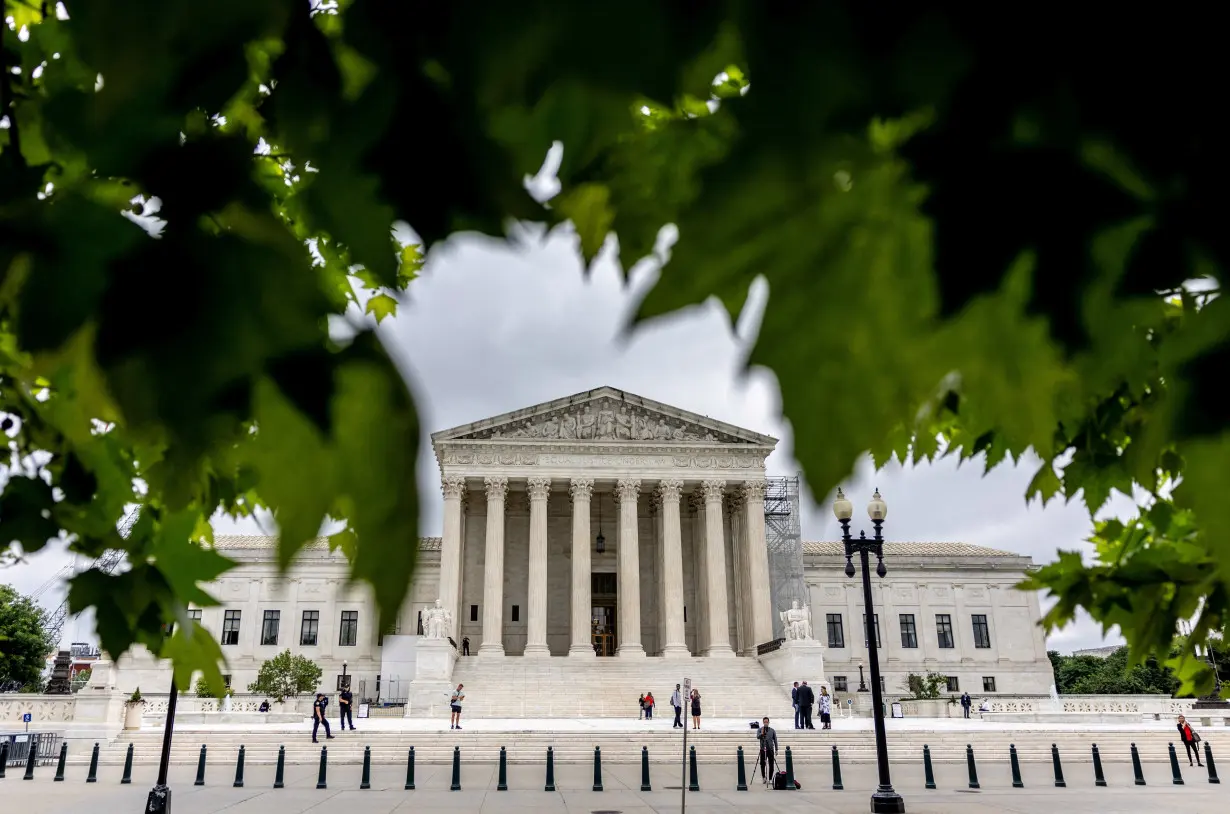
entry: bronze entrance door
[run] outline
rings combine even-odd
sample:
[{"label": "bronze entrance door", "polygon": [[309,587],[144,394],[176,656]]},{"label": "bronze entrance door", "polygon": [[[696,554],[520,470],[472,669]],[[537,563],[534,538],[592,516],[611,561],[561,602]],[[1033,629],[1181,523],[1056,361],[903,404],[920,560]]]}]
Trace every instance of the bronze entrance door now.
[{"label": "bronze entrance door", "polygon": [[602,657],[610,657],[615,655],[618,644],[617,639],[617,609],[615,573],[593,573],[591,577],[591,638],[596,655]]}]

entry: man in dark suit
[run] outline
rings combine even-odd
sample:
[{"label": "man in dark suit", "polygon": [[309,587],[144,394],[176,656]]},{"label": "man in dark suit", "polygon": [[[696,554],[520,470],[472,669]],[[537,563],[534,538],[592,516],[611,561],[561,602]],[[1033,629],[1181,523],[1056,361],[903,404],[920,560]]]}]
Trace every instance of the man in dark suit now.
[{"label": "man in dark suit", "polygon": [[799,682],[795,681],[791,693],[792,703],[794,711],[794,729],[802,729],[802,721],[798,697],[799,693]]},{"label": "man in dark suit", "polygon": [[803,728],[808,729],[814,729],[811,718],[812,714],[812,708],[815,701],[814,691],[804,680],[798,691],[798,699],[799,709],[802,720]]}]

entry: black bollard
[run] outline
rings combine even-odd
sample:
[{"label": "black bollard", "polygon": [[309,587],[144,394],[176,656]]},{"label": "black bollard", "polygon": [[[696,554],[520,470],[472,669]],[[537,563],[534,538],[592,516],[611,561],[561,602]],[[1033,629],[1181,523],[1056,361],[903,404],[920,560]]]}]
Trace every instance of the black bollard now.
[{"label": "black bollard", "polygon": [[280,745],[278,755],[275,774],[275,778],[273,788],[277,789],[284,788],[285,749],[284,745]]},{"label": "black bollard", "polygon": [[1101,762],[1099,750],[1095,742],[1092,746],[1092,758],[1094,770],[1096,787],[1103,787],[1107,786]]},{"label": "black bollard", "polygon": [[1135,743],[1131,743],[1131,758],[1133,766],[1134,776],[1134,784],[1138,786],[1145,786],[1146,782],[1144,777],[1138,750]]},{"label": "black bollard", "polygon": [[129,743],[126,754],[123,770],[123,774],[120,783],[124,785],[131,784],[131,777],[133,765],[134,744]]},{"label": "black bollard", "polygon": [[[56,774],[54,778],[54,782],[62,782],[65,778],[65,770],[67,750],[67,744],[62,742]],[[1,755],[0,759],[3,759]]]},{"label": "black bollard", "polygon": [[698,780],[697,759],[694,745],[690,746],[689,761],[689,791],[700,791]]},{"label": "black bollard", "polygon": [[[649,762],[649,757],[647,747],[643,746],[641,756],[641,782],[640,791],[652,791],[650,779]],[[742,778],[742,761],[740,756],[740,775]]]},{"label": "black bollard", "polygon": [[925,789],[932,790],[936,789],[936,784],[934,776],[931,755],[929,749],[929,745],[924,744],[923,757],[924,767]]},{"label": "black bollard", "polygon": [[318,781],[316,785],[316,789],[327,789],[327,747],[322,746],[320,756],[318,776]]},{"label": "black bollard", "polygon": [[980,789],[977,772],[974,753],[973,754],[972,745],[967,744],[967,750],[966,754],[968,773],[968,788],[973,789]]},{"label": "black bollard", "polygon": [[839,755],[837,746],[833,744],[832,748],[833,790],[843,790],[842,778]]},{"label": "black bollard", "polygon": [[364,750],[362,773],[361,777],[360,790],[365,790],[370,789],[371,757],[370,747],[368,744]]},{"label": "black bollard", "polygon": [[233,784],[233,788],[242,788],[244,784],[244,778],[245,746],[241,744],[238,751],[235,776]]},{"label": "black bollard", "polygon": [[746,779],[746,775],[743,750],[740,745],[737,749],[737,791],[748,791]]},{"label": "black bollard", "polygon": [[406,780],[404,790],[415,790],[415,750],[413,746],[409,748],[408,756]]},{"label": "black bollard", "polygon": [[785,756],[786,786],[787,790],[796,790],[792,753],[790,746],[785,747]]},{"label": "black bollard", "polygon": [[199,755],[197,774],[194,782],[194,786],[203,786],[205,782],[205,773],[207,754],[207,748],[205,744],[202,744]]},{"label": "black bollard", "polygon": [[461,791],[460,768],[460,755],[459,746],[455,746],[452,761],[452,774],[451,778],[450,791]]},{"label": "black bollard", "polygon": [[1177,755],[1173,743],[1169,743],[1168,747],[1170,763],[1172,771],[1172,785],[1183,785],[1184,781],[1182,777]]},{"label": "black bollard", "polygon": [[[1220,780],[1217,774],[1213,756],[1209,742],[1205,739],[1204,744],[1205,760],[1210,784],[1219,784]],[[64,760],[62,756],[61,762]]]},{"label": "black bollard", "polygon": [[0,742],[0,779],[4,779],[6,775],[6,768],[9,749],[7,738],[2,742]]},{"label": "black bollard", "polygon": [[546,778],[544,791],[551,792],[556,791],[554,775],[554,764],[553,747],[549,746],[547,751],[546,764]]},{"label": "black bollard", "polygon": [[99,745],[96,741],[93,748],[86,781],[88,783],[93,783],[97,782],[97,773],[99,757]]},{"label": "black bollard", "polygon": [[1012,776],[1012,788],[1023,788],[1024,786],[1020,771],[1018,754],[1014,744],[1010,744],[1010,760]]},{"label": "black bollard", "polygon": [[38,745],[38,741],[34,739],[29,739],[27,760],[23,780],[34,780],[34,769],[37,759]]},{"label": "black bollard", "polygon": [[499,766],[497,787],[497,791],[508,791],[507,778],[507,756],[505,747],[501,745],[499,756]]},{"label": "black bollard", "polygon": [[592,790],[596,792],[603,792],[602,775],[600,747],[595,747],[594,752],[594,774]]},{"label": "black bollard", "polygon": [[35,738],[30,738],[28,742],[28,752],[26,765],[23,780],[34,780],[34,767],[37,760],[38,742]]},{"label": "black bollard", "polygon": [[1060,756],[1057,746],[1054,742],[1052,745],[1052,758],[1054,773],[1054,786],[1060,788],[1066,787],[1066,783],[1064,779]]}]

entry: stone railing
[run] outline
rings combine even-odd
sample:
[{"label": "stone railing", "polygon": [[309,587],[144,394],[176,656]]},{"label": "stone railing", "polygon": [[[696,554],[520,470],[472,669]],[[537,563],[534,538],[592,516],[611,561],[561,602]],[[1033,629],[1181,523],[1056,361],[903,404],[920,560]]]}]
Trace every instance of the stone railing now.
[{"label": "stone railing", "polygon": [[7,728],[22,724],[22,718],[25,713],[30,713],[35,723],[54,722],[70,722],[74,720],[76,695],[44,695],[15,693],[13,694],[0,694],[0,726]]},{"label": "stone railing", "polygon": [[[977,714],[983,701],[987,701],[989,708],[988,715],[1003,714],[1039,714],[1120,715],[1165,718],[1181,714],[1190,715],[1195,699],[1177,699],[1158,694],[1140,695],[1062,695],[1056,700],[1047,695],[971,695],[973,703],[971,714]],[[963,712],[959,703],[950,703],[950,698],[946,695],[936,699],[899,699],[905,716],[928,718],[963,717]]]},{"label": "stone railing", "polygon": [[[314,697],[310,695],[287,699],[281,708],[268,696],[243,694],[230,696],[228,706],[222,698],[204,698],[189,694],[182,694],[177,697],[176,714],[189,713],[219,713],[227,710],[231,713],[258,713],[261,703],[268,700],[274,710],[283,712],[310,715]],[[165,717],[170,697],[164,693],[157,694],[143,694],[144,706],[143,715],[150,717]],[[331,712],[337,708],[332,705]]]}]

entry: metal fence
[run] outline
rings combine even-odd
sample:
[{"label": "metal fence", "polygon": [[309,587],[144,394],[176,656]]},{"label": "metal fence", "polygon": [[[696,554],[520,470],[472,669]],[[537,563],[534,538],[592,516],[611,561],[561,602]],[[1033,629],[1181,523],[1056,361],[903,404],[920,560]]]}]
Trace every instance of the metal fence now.
[{"label": "metal fence", "polygon": [[0,732],[0,744],[8,743],[6,766],[25,765],[32,748],[36,750],[36,765],[48,765],[57,759],[61,737],[59,733],[45,732]]}]

